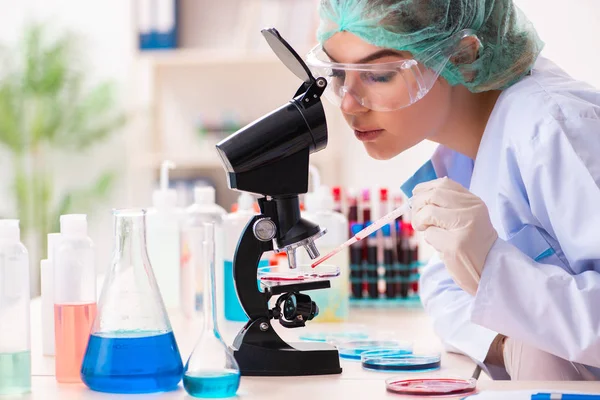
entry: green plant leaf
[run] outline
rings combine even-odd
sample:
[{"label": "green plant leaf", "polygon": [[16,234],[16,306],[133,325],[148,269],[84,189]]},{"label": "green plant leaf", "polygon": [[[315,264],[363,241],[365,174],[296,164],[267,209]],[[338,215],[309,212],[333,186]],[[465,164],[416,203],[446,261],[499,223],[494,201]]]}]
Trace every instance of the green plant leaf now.
[{"label": "green plant leaf", "polygon": [[[68,32],[59,33],[49,29],[46,24],[33,24],[26,27],[22,40],[13,48],[6,48],[0,44],[0,145],[12,152],[15,162],[13,181],[13,195],[23,231],[42,236],[41,244],[45,243],[45,233],[59,230],[59,216],[73,212],[91,212],[96,205],[107,197],[118,174],[107,171],[92,182],[84,182],[82,188],[60,193],[54,193],[55,183],[50,169],[44,163],[49,153],[56,149],[80,151],[91,147],[115,132],[126,123],[126,116],[121,111],[117,101],[117,91],[111,83],[104,83],[90,88],[86,80],[87,72],[82,63],[85,52],[81,45],[81,37]],[[40,254],[45,253],[45,249],[38,249]]]},{"label": "green plant leaf", "polygon": [[21,118],[21,96],[12,78],[6,77],[0,84],[0,141],[14,153],[22,153],[25,148],[25,142],[23,133],[20,126]]},{"label": "green plant leaf", "polygon": [[78,150],[84,150],[105,139],[111,134],[121,127],[126,123],[126,116],[113,110],[116,97],[116,90],[113,84],[108,83],[104,83],[95,87],[82,98],[73,108],[73,112],[70,119],[66,124],[65,129],[62,135],[57,141],[61,146]]},{"label": "green plant leaf", "polygon": [[72,34],[66,33],[49,42],[47,38],[49,33],[47,27],[39,24],[29,26],[25,33],[22,45],[24,49],[24,67],[23,82],[24,90],[37,95],[58,93],[63,89],[72,69],[76,68],[78,59],[76,55],[77,51],[76,40]]},{"label": "green plant leaf", "polygon": [[117,174],[113,171],[107,171],[100,175],[96,181],[92,183],[89,187],[81,189],[81,188],[72,191],[64,195],[55,213],[55,218],[57,221],[60,215],[71,213],[90,213],[99,202],[105,200],[116,180]]},{"label": "green plant leaf", "polygon": [[20,224],[21,229],[24,233],[29,231],[31,228],[31,217],[29,213],[30,208],[29,205],[31,200],[30,185],[30,180],[26,173],[25,169],[21,163],[17,163],[15,170],[15,175],[13,184],[14,188],[14,192],[17,210],[17,214]]}]

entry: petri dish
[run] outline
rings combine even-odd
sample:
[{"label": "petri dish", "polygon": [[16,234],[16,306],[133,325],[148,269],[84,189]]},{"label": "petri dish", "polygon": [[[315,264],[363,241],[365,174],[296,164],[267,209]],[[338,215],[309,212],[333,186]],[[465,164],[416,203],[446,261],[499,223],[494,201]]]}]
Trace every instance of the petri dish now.
[{"label": "petri dish", "polygon": [[338,349],[338,352],[341,358],[355,360],[361,360],[361,355],[365,352],[385,349],[390,350],[392,349],[398,353],[408,355],[412,353],[412,345],[411,343],[394,340],[357,340],[353,341],[344,341],[336,343],[335,344]]},{"label": "petri dish", "polygon": [[258,269],[258,279],[263,283],[270,283],[281,284],[299,282],[307,282],[334,278],[340,275],[340,271],[339,267],[328,265],[321,265],[315,268],[299,267],[295,269],[285,268],[274,268],[273,266],[263,267]]},{"label": "petri dish", "polygon": [[475,391],[477,381],[472,378],[468,379],[446,378],[416,379],[404,379],[396,377],[386,380],[386,387],[389,392],[405,395],[428,396],[445,396],[471,393]]},{"label": "petri dish", "polygon": [[316,342],[329,342],[348,341],[368,339],[369,335],[365,332],[353,331],[349,331],[345,332],[311,332],[305,333],[299,336],[300,340]]},{"label": "petri dish", "polygon": [[440,368],[441,364],[441,358],[440,354],[428,354],[422,355],[403,352],[396,349],[377,349],[361,353],[361,363],[363,368],[367,370],[390,372],[395,371],[401,371],[406,372],[415,371],[420,372],[436,370]]}]

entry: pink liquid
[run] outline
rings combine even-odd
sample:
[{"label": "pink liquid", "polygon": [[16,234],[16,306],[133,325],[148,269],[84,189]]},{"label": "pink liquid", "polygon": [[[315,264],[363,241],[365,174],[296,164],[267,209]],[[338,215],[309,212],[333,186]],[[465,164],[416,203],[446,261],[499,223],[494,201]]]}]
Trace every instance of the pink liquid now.
[{"label": "pink liquid", "polygon": [[90,333],[91,328],[96,315],[96,303],[88,303],[90,304],[68,305],[63,305],[55,304],[54,308],[55,324],[55,354],[56,378],[59,383],[77,383],[81,382],[80,372]]}]

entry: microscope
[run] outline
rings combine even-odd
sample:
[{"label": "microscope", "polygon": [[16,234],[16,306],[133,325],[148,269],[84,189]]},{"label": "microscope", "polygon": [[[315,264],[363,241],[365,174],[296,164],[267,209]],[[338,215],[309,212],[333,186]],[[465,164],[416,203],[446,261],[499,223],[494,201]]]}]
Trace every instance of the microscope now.
[{"label": "microscope", "polygon": [[[270,320],[277,319],[286,328],[302,327],[318,314],[318,307],[303,291],[330,288],[330,282],[325,280],[266,286],[261,290],[257,284],[258,265],[263,253],[274,250],[286,252],[290,268],[297,268],[296,249],[304,248],[312,260],[320,256],[314,241],[325,233],[319,226],[301,217],[299,195],[308,192],[309,170],[309,155],[326,147],[328,135],[324,110],[320,98],[327,84],[323,77],[315,78],[300,57],[275,29],[263,29],[262,33],[271,48],[288,69],[304,82],[290,101],[233,134],[216,145],[217,150],[227,173],[229,188],[260,195],[258,202],[261,212],[249,221],[239,240],[233,263],[233,272],[238,298],[249,319],[234,341],[232,349],[243,376],[281,376],[337,374],[342,373],[336,348],[326,343],[286,343],[274,330]],[[280,294],[274,308],[269,309],[269,299]]]}]

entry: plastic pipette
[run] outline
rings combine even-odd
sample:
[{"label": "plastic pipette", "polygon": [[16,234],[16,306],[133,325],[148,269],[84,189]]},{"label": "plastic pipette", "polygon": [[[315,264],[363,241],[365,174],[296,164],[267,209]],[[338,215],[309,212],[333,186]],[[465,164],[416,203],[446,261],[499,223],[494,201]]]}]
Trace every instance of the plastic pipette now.
[{"label": "plastic pipette", "polygon": [[408,202],[382,217],[364,229],[326,255],[314,262],[311,266],[313,268],[317,266],[353,244],[367,237],[389,223],[391,223],[404,214],[410,209],[410,203]]}]

